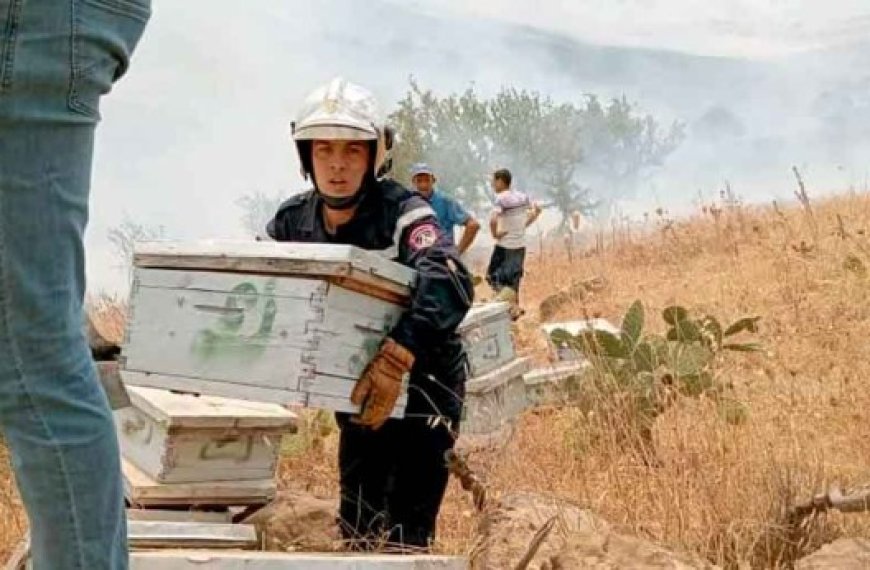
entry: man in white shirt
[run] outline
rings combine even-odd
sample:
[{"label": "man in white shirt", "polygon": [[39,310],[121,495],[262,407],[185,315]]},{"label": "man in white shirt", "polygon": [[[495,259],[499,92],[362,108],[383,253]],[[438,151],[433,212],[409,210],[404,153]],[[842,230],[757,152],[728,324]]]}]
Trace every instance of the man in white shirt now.
[{"label": "man in white shirt", "polygon": [[511,189],[512,175],[508,169],[500,169],[493,174],[492,187],[496,194],[495,208],[490,219],[490,230],[496,242],[487,271],[487,282],[497,294],[497,298],[507,300],[513,305],[511,312],[514,320],[523,314],[518,305],[519,289],[524,270],[524,264],[526,248],[525,235],[526,228],[536,221],[542,209],[524,193]]}]

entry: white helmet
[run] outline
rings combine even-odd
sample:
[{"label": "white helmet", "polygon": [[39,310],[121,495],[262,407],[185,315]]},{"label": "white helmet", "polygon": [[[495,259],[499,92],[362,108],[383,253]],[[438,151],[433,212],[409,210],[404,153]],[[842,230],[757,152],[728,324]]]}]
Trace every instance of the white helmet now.
[{"label": "white helmet", "polygon": [[292,137],[296,143],[304,177],[312,175],[311,152],[311,140],[369,140],[374,142],[375,148],[372,173],[375,178],[381,178],[389,169],[388,152],[392,146],[393,138],[392,130],[384,126],[381,111],[373,94],[365,88],[349,82],[341,77],[336,77],[327,84],[316,89],[306,98],[296,120],[291,125]]}]

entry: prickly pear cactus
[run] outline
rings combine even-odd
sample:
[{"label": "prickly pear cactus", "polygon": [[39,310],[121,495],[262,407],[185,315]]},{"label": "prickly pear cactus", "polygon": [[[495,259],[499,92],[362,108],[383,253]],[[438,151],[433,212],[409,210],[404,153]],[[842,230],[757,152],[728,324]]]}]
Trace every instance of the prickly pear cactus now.
[{"label": "prickly pear cactus", "polygon": [[726,327],[712,315],[693,317],[685,307],[671,305],[661,313],[667,328],[664,336],[645,332],[646,317],[643,304],[638,300],[633,303],[624,316],[619,335],[597,329],[573,335],[562,329],[555,329],[550,336],[554,344],[578,350],[592,363],[599,383],[612,393],[616,392],[622,402],[630,402],[641,438],[650,439],[652,421],[679,397],[709,397],[715,400],[724,420],[735,424],[744,422],[747,416],[746,407],[728,394],[728,388],[719,381],[716,368],[725,352],[750,352],[762,350],[757,343],[736,341],[735,337],[758,333],[760,316],[742,317]]}]

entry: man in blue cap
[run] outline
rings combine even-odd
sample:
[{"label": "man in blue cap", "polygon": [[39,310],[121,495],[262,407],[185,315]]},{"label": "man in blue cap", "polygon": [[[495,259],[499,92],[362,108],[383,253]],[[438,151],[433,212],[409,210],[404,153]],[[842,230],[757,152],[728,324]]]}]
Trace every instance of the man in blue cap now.
[{"label": "man in blue cap", "polygon": [[411,178],[413,186],[422,197],[427,200],[436,214],[439,224],[449,240],[453,243],[454,237],[454,227],[458,225],[464,227],[462,235],[456,247],[460,255],[464,254],[472,244],[480,228],[479,222],[465,210],[458,201],[435,188],[436,178],[432,169],[426,163],[416,163],[411,170]]}]

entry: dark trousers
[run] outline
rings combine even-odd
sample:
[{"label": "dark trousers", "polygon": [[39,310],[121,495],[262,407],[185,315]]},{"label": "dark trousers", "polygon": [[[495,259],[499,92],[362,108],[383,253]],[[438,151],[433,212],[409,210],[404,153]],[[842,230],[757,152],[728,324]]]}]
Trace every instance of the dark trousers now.
[{"label": "dark trousers", "polygon": [[519,295],[520,283],[524,273],[525,248],[509,249],[496,245],[493,251],[487,271],[487,281],[491,288],[497,292],[506,287],[510,287]]},{"label": "dark trousers", "polygon": [[357,549],[373,549],[385,541],[392,547],[428,548],[434,537],[437,518],[448,480],[448,474],[444,454],[454,445],[454,436],[442,421],[433,426],[430,418],[416,417],[389,420],[381,429],[375,431],[350,423],[348,414],[336,414],[340,430],[339,459],[341,496],[339,514],[342,537]]}]

